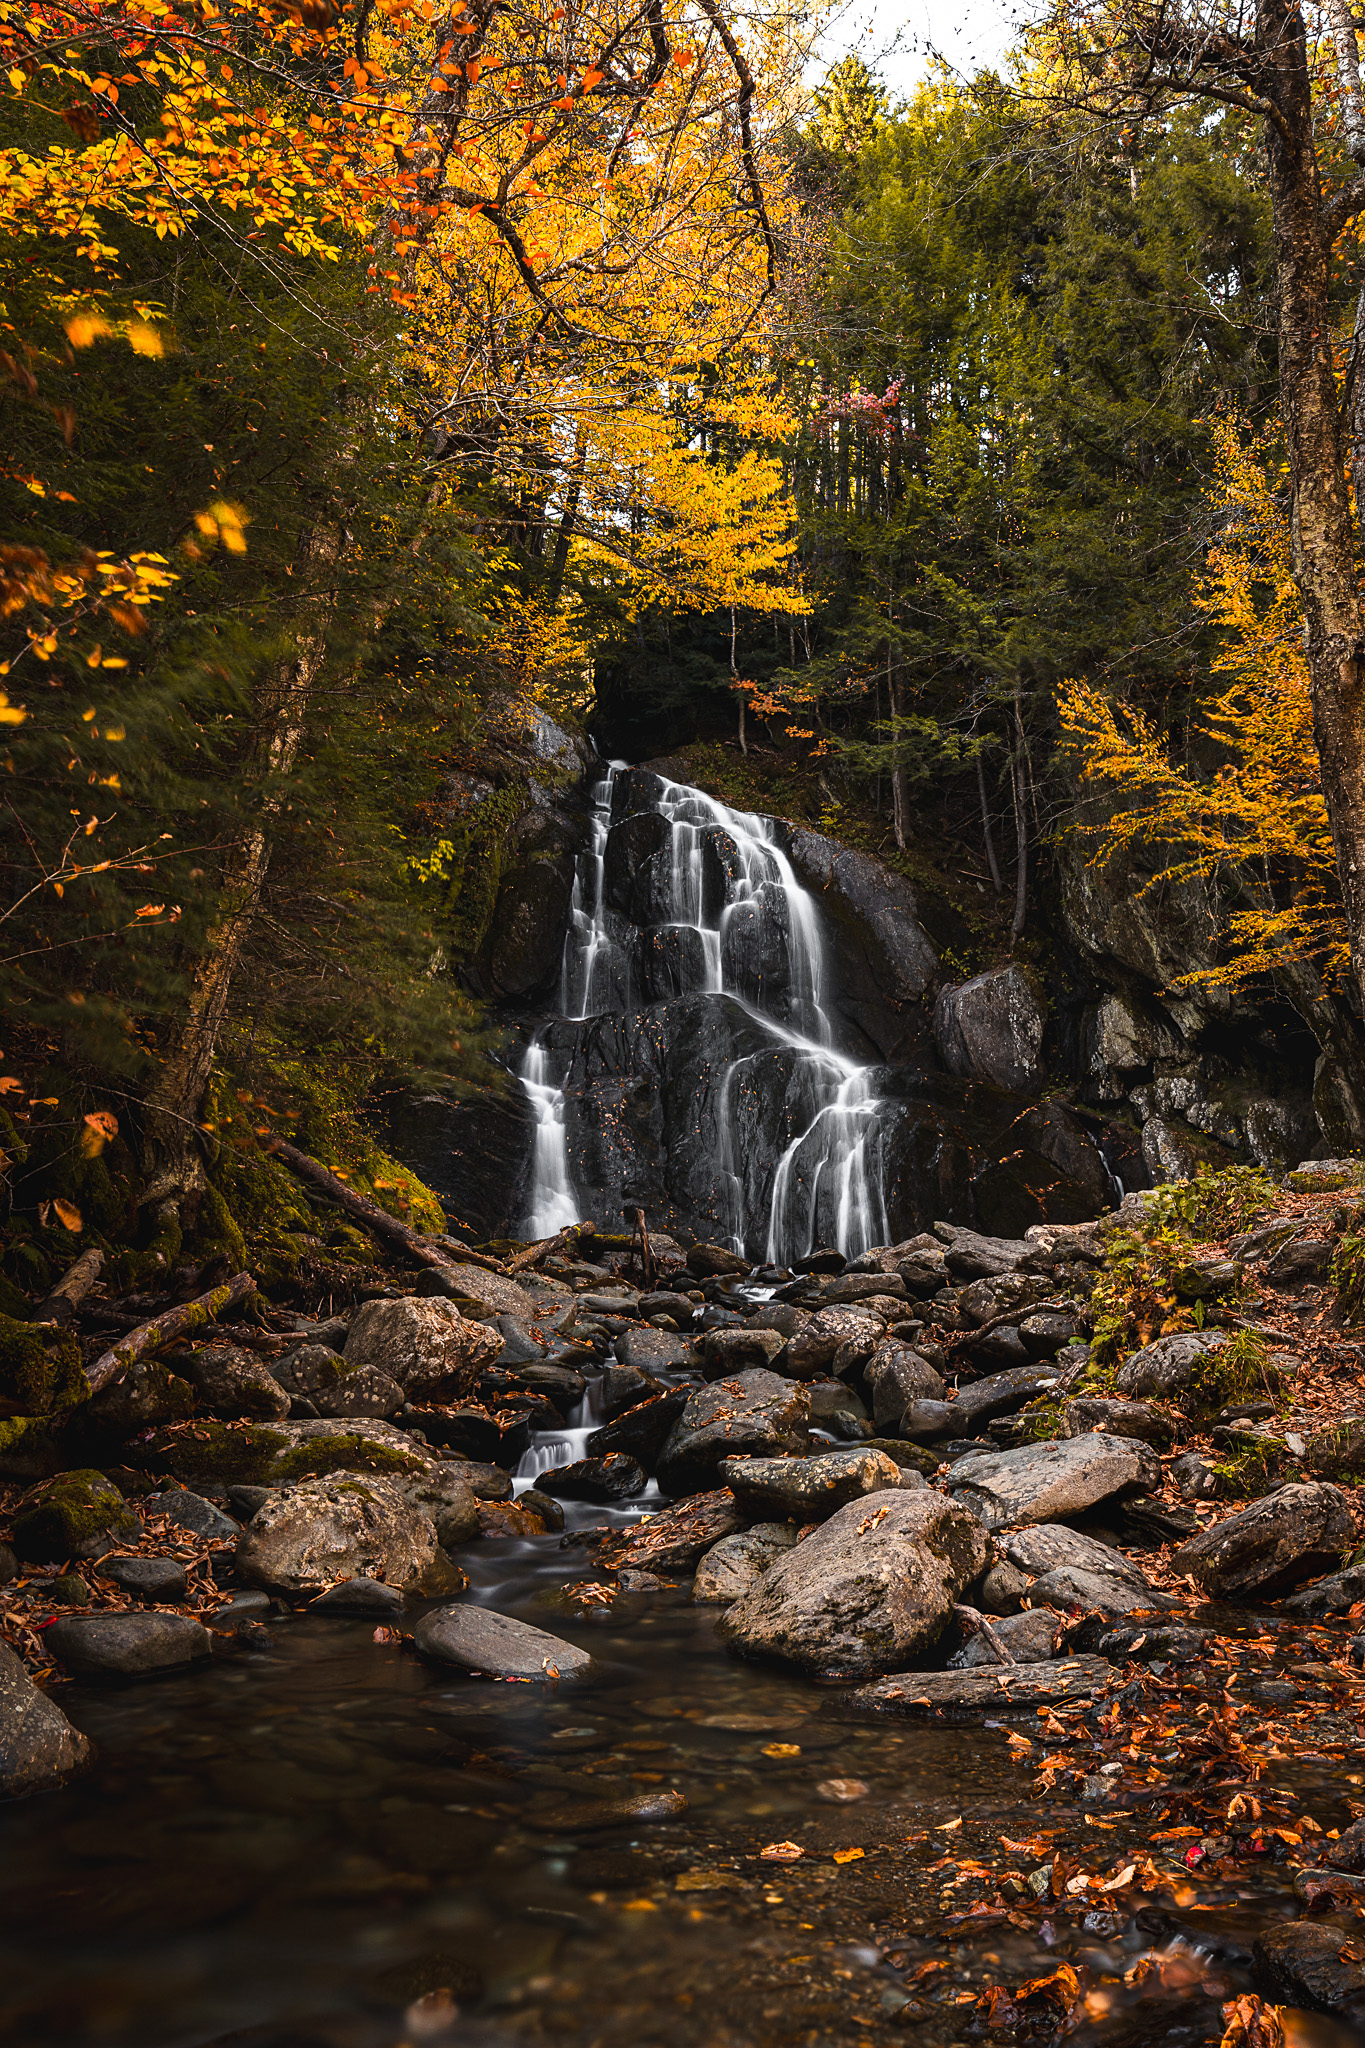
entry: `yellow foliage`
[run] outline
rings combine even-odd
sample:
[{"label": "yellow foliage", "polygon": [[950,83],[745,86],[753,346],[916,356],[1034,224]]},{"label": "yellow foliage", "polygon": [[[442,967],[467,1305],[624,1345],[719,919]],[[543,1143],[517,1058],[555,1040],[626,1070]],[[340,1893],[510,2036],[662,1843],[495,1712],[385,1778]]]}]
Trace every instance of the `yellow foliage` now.
[{"label": "yellow foliage", "polygon": [[1058,692],[1061,723],[1081,765],[1082,785],[1122,803],[1099,824],[1078,827],[1096,841],[1092,866],[1130,849],[1158,859],[1147,888],[1199,878],[1216,884],[1230,905],[1222,931],[1227,957],[1214,968],[1183,977],[1177,986],[1235,985],[1294,961],[1311,961],[1328,984],[1340,984],[1349,970],[1349,948],[1314,738],[1300,599],[1293,575],[1288,511],[1275,492],[1276,462],[1270,433],[1254,436],[1226,417],[1215,424],[1216,470],[1213,499],[1223,521],[1194,602],[1221,630],[1212,669],[1228,686],[1200,706],[1193,722],[1221,759],[1207,774],[1173,755],[1170,739],[1139,711],[1082,682],[1069,681]]}]

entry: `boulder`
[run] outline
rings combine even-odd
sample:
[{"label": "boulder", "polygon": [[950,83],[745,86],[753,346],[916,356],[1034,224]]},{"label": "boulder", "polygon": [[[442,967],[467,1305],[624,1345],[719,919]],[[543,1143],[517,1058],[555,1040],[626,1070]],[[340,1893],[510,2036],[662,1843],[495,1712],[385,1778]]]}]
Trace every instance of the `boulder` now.
[{"label": "boulder", "polygon": [[615,1341],[615,1353],[621,1364],[643,1374],[653,1375],[661,1370],[677,1369],[690,1363],[692,1354],[689,1340],[678,1334],[647,1327],[629,1329]]},{"label": "boulder", "polygon": [[1214,1412],[1225,1399],[1215,1355],[1226,1348],[1230,1341],[1224,1331],[1185,1332],[1160,1338],[1132,1355],[1117,1371],[1114,1382],[1117,1392],[1124,1397],[1168,1399],[1190,1412]]},{"label": "boulder", "polygon": [[676,1497],[708,1490],[723,1458],[747,1454],[766,1456],[805,1449],[809,1400],[805,1388],[764,1369],[752,1369],[693,1391],[658,1457],[658,1477],[664,1492]]},{"label": "boulder", "polygon": [[1068,1311],[1056,1310],[1043,1310],[1023,1317],[1018,1324],[1018,1333],[1024,1348],[1033,1359],[1052,1359],[1064,1346],[1084,1337],[1084,1326],[1078,1316]]},{"label": "boulder", "polygon": [[1177,1490],[1184,1498],[1192,1500],[1213,1499],[1220,1490],[1220,1475],[1216,1466],[1205,1453],[1189,1451],[1174,1459],[1170,1467],[1170,1477]]},{"label": "boulder", "polygon": [[973,1434],[987,1421],[995,1417],[1012,1413],[1056,1386],[1058,1374],[1051,1365],[1027,1365],[1000,1372],[962,1386],[958,1391],[954,1405],[964,1434]]},{"label": "boulder", "polygon": [[911,1347],[894,1341],[878,1344],[864,1370],[864,1383],[872,1391],[874,1420],[878,1429],[899,1433],[910,1405],[923,1400],[943,1402],[945,1394],[944,1381],[927,1358]]},{"label": "boulder", "polygon": [[1365,1473],[1365,1421],[1356,1416],[1346,1416],[1327,1426],[1314,1431],[1307,1441],[1304,1463],[1317,1476],[1335,1479],[1355,1479]]},{"label": "boulder", "polygon": [[908,1403],[902,1414],[899,1427],[901,1435],[916,1443],[932,1443],[941,1438],[952,1436],[957,1430],[959,1419],[955,1404],[944,1400],[916,1399]]},{"label": "boulder", "polygon": [[897,1490],[901,1477],[900,1468],[882,1452],[860,1447],[813,1456],[790,1458],[731,1457],[722,1461],[717,1474],[733,1492],[742,1511],[805,1523],[826,1520],[832,1513],[864,1495]]},{"label": "boulder", "polygon": [[1062,1435],[1068,1438],[1096,1433],[1122,1436],[1145,1442],[1160,1451],[1169,1450],[1176,1437],[1175,1425],[1164,1411],[1148,1402],[1097,1397],[1082,1397],[1064,1403],[1061,1419]]},{"label": "boulder", "polygon": [[185,1568],[173,1559],[157,1556],[109,1557],[101,1561],[100,1576],[111,1580],[124,1591],[147,1603],[184,1601],[187,1597],[188,1583]]},{"label": "boulder", "polygon": [[1213,1598],[1257,1600],[1269,1598],[1338,1564],[1354,1537],[1354,1524],[1346,1499],[1336,1486],[1319,1482],[1295,1482],[1281,1488],[1204,1530],[1181,1546],[1171,1557],[1174,1571],[1190,1575],[1203,1592]]},{"label": "boulder", "polygon": [[909,1296],[906,1284],[897,1271],[849,1272],[829,1278],[821,1286],[821,1298],[824,1303],[839,1305],[853,1303],[867,1298]]},{"label": "boulder", "polygon": [[593,1457],[621,1453],[634,1457],[649,1471],[653,1471],[665,1443],[687,1404],[690,1390],[680,1387],[631,1407],[588,1437],[585,1450]]},{"label": "boulder", "polygon": [[150,1611],[62,1618],[45,1633],[45,1646],[77,1676],[136,1677],[180,1669],[211,1656],[213,1641],[202,1625],[191,1617],[172,1612]]},{"label": "boulder", "polygon": [[1257,1983],[1270,1999],[1287,2005],[1339,2015],[1357,2027],[1365,2025],[1365,1968],[1344,1928],[1332,1921],[1303,1920],[1271,1926],[1254,1939],[1253,1953]]},{"label": "boulder", "polygon": [[620,1364],[606,1366],[597,1379],[596,1392],[599,1411],[605,1418],[612,1418],[655,1398],[664,1390],[659,1381],[638,1367]]},{"label": "boulder", "polygon": [[288,1416],[291,1396],[252,1352],[233,1345],[211,1345],[187,1355],[179,1361],[186,1378],[195,1386],[202,1407],[225,1419],[275,1420]]},{"label": "boulder", "polygon": [[[400,1478],[394,1482],[409,1506],[428,1518],[434,1526],[438,1542],[443,1549],[450,1549],[477,1538],[480,1532],[478,1473],[486,1468],[467,1465],[463,1462],[447,1462],[415,1477]],[[499,1469],[497,1473],[498,1495],[511,1491],[510,1480]],[[483,1497],[489,1496],[485,1485]]]},{"label": "boulder", "polygon": [[416,1476],[436,1469],[437,1459],[409,1435],[385,1421],[364,1418],[343,1420],[313,1419],[260,1424],[203,1422],[174,1426],[154,1433],[141,1453],[150,1464],[193,1484],[245,1484],[276,1487],[298,1479],[342,1471],[377,1472],[389,1477]]},{"label": "boulder", "polygon": [[[1034,1664],[1051,1660],[1056,1654],[1061,1632],[1057,1617],[1048,1609],[1040,1608],[1029,1612],[1017,1612],[992,1623],[992,1632],[1006,1646],[1015,1662],[1022,1664]],[[983,1633],[971,1636],[947,1661],[950,1671],[1001,1666],[1002,1661]]]},{"label": "boulder", "polygon": [[360,1418],[387,1419],[398,1413],[409,1399],[403,1387],[383,1369],[372,1364],[362,1364],[352,1367],[343,1359],[341,1373],[329,1384],[320,1387],[311,1397],[320,1416],[332,1418]]},{"label": "boulder", "polygon": [[774,1563],[756,1586],[727,1611],[718,1624],[723,1638],[745,1655],[777,1658],[822,1676],[867,1677],[900,1668],[937,1640],[962,1589],[982,1572],[990,1553],[985,1534],[974,1518],[929,1489],[880,1494],[851,1502]]},{"label": "boulder", "polygon": [[398,1588],[365,1575],[358,1575],[339,1582],[311,1601],[309,1611],[331,1616],[360,1618],[380,1623],[400,1621],[405,1610],[404,1596]]},{"label": "boulder", "polygon": [[467,1604],[450,1604],[425,1616],[413,1633],[419,1652],[436,1662],[461,1669],[473,1676],[552,1683],[587,1678],[595,1668],[590,1655],[564,1640],[521,1621],[486,1608]]},{"label": "boulder", "polygon": [[79,1468],[57,1476],[34,1491],[14,1518],[12,1540],[16,1555],[27,1562],[51,1563],[94,1558],[142,1536],[142,1523],[115,1486],[98,1470]]},{"label": "boulder", "polygon": [[1035,1579],[1063,1568],[1122,1579],[1137,1589],[1145,1589],[1148,1583],[1142,1571],[1124,1552],[1096,1538],[1062,1524],[1039,1524],[1012,1531],[997,1538],[997,1548],[1008,1562]]},{"label": "boulder", "polygon": [[1018,1094],[1037,1094],[1043,1081],[1042,1045],[1047,1023],[1046,1000],[1040,981],[1032,971],[1014,962],[942,991],[934,1008],[934,1037],[947,1071]]},{"label": "boulder", "polygon": [[711,1244],[697,1244],[688,1249],[686,1262],[689,1273],[701,1279],[726,1275],[747,1276],[750,1269],[748,1260],[730,1248]]},{"label": "boulder", "polygon": [[921,1715],[950,1711],[993,1713],[1007,1707],[1024,1708],[1092,1699],[1115,1678],[1113,1668],[1103,1656],[1086,1655],[1026,1664],[982,1666],[970,1670],[917,1673],[885,1678],[854,1690],[847,1704],[861,1711]]},{"label": "boulder", "polygon": [[89,1739],[74,1728],[57,1704],[35,1686],[20,1658],[7,1646],[0,1642],[0,1798],[17,1798],[56,1788],[89,1764],[94,1754]]},{"label": "boulder", "polygon": [[641,1519],[632,1528],[612,1533],[597,1551],[598,1563],[608,1569],[684,1572],[694,1569],[700,1558],[718,1542],[744,1528],[746,1520],[729,1489],[720,1489],[690,1498],[658,1514]]},{"label": "boulder", "polygon": [[1342,1571],[1305,1586],[1284,1600],[1282,1609],[1284,1613],[1308,1619],[1319,1619],[1331,1614],[1345,1613],[1365,1597],[1365,1565],[1356,1564]]},{"label": "boulder", "polygon": [[777,1369],[790,1379],[804,1381],[824,1377],[830,1371],[852,1370],[853,1365],[870,1359],[885,1334],[885,1323],[864,1306],[839,1306],[818,1310],[783,1347],[777,1359]]},{"label": "boulder", "polygon": [[410,1296],[392,1300],[375,1300],[362,1305],[351,1322],[343,1355],[348,1372],[374,1367],[401,1388],[410,1400],[453,1401],[469,1395],[483,1370],[496,1359],[504,1347],[501,1335],[483,1323],[469,1320],[448,1300]]},{"label": "boulder", "polygon": [[945,1266],[950,1282],[969,1282],[1016,1272],[1021,1268],[1030,1273],[1040,1270],[1041,1263],[1037,1248],[1025,1240],[995,1237],[959,1226],[943,1224],[941,1228],[946,1235]]},{"label": "boulder", "polygon": [[347,1475],[307,1481],[267,1502],[244,1531],[237,1544],[237,1569],[242,1580],[289,1599],[317,1594],[336,1580],[364,1574],[401,1587],[417,1583],[436,1561],[437,1531],[428,1516],[409,1505],[394,1482],[371,1475]]},{"label": "boulder", "polygon": [[724,1538],[703,1555],[698,1564],[691,1597],[696,1604],[729,1605],[749,1591],[778,1555],[793,1546],[797,1540],[795,1528],[788,1522],[758,1523],[749,1529]]},{"label": "boulder", "polygon": [[[979,1327],[1006,1315],[1023,1320],[1029,1306],[1049,1292],[1048,1283],[1035,1274],[1017,1271],[978,1277],[959,1289],[957,1300],[959,1312],[972,1326]],[[1029,1357],[1017,1327],[1012,1327],[1006,1345],[1012,1360],[1025,1365]],[[993,1336],[999,1336],[993,1332],[972,1341],[974,1353]]]},{"label": "boulder", "polygon": [[1034,1580],[1027,1595],[1032,1608],[1048,1607],[1067,1614],[1077,1609],[1115,1620],[1135,1613],[1169,1611],[1179,1606],[1178,1599],[1144,1583],[1141,1587],[1128,1577],[1066,1565],[1057,1567]]},{"label": "boulder", "polygon": [[741,1328],[730,1328],[707,1331],[697,1339],[694,1347],[704,1378],[712,1380],[752,1367],[768,1368],[784,1347],[785,1338],[777,1331],[750,1323]]},{"label": "boulder", "polygon": [[991,1530],[1003,1529],[1017,1523],[1042,1523],[1080,1514],[1104,1500],[1131,1491],[1151,1492],[1161,1484],[1161,1467],[1149,1447],[1133,1439],[1095,1436],[1031,1444],[1006,1452],[968,1455],[950,1466],[946,1481],[953,1496]]},{"label": "boulder", "polygon": [[537,1484],[555,1499],[604,1503],[632,1498],[643,1491],[647,1483],[646,1473],[634,1458],[619,1452],[583,1460],[542,1473]]},{"label": "boulder", "polygon": [[124,1437],[190,1416],[196,1409],[196,1393],[189,1381],[172,1372],[167,1364],[155,1358],[135,1359],[91,1401],[82,1419],[97,1425],[102,1434]]}]

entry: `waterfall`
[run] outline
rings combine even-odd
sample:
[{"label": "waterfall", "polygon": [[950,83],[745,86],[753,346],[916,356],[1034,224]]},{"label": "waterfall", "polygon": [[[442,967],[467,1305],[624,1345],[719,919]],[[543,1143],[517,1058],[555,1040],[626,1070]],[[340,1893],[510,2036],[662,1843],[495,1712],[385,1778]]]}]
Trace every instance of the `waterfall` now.
[{"label": "waterfall", "polygon": [[[728,1060],[706,1128],[695,1139],[714,1167],[723,1215],[715,1226],[736,1244],[784,1265],[823,1242],[851,1256],[886,1237],[886,1213],[880,1190],[879,1111],[868,1069],[839,1052],[827,988],[827,959],[817,904],[795,875],[772,819],[736,810],[694,787],[649,775],[647,812],[660,822],[641,831],[613,869],[612,832],[642,815],[634,809],[613,820],[617,781],[627,764],[617,762],[595,788],[588,845],[577,864],[561,971],[560,1011],[569,1025],[613,1012],[644,1011],[680,996],[726,998],[756,1027],[761,1049]],[[525,1055],[520,1076],[536,1116],[527,1233],[545,1236],[593,1206],[575,1193],[568,1168],[568,1136],[578,1109],[550,1079],[547,1053],[539,1036]],[[782,1129],[761,1158],[740,1126],[739,1098],[760,1067],[781,1066]]]}]

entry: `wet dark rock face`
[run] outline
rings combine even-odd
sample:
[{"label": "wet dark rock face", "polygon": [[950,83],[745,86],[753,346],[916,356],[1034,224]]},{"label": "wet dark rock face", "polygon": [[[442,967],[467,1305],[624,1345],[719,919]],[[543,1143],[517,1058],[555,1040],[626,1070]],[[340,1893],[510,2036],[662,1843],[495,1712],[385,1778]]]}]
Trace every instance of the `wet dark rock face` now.
[{"label": "wet dark rock face", "polygon": [[[999,1000],[960,1004],[971,1046],[991,1041],[984,1081],[964,1057],[945,1063],[934,1041],[934,999],[944,977],[910,882],[821,834],[737,814],[647,768],[628,768],[599,785],[571,896],[564,884],[562,821],[544,827],[532,860],[506,877],[490,939],[490,962],[521,961],[489,971],[490,992],[526,998],[518,1033],[537,1037],[551,1081],[563,1088],[563,1162],[577,1212],[613,1230],[638,1206],[654,1228],[701,1241],[742,1239],[750,1255],[798,1255],[809,1243],[836,1242],[854,1254],[871,1242],[904,1239],[942,1216],[1011,1235],[1038,1221],[1082,1221],[1111,1204],[1115,1188],[1091,1123],[1058,1103],[1030,1103],[992,1083],[1002,1075],[1035,1096],[1042,1077],[1039,1012],[1010,985]],[[408,1106],[395,1122],[394,1141],[463,1222],[487,1233],[523,1231],[536,1204],[536,1118],[523,1090],[514,1081],[457,1107],[430,1098]],[[1011,1017],[1027,1026],[1024,1051],[1007,1043]]]}]

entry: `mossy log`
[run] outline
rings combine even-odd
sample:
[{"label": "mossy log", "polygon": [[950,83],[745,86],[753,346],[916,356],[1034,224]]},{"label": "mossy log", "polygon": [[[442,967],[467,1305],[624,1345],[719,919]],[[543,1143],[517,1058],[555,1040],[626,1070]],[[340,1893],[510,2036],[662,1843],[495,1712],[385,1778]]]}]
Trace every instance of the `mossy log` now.
[{"label": "mossy log", "polygon": [[32,1320],[37,1323],[54,1323],[68,1328],[75,1319],[75,1310],[99,1278],[105,1265],[106,1253],[97,1246],[85,1250],[53,1288],[51,1292],[33,1313]]},{"label": "mossy log", "polygon": [[134,1329],[98,1358],[88,1370],[87,1377],[91,1394],[96,1394],[145,1353],[159,1350],[173,1339],[220,1317],[225,1310],[254,1293],[257,1286],[255,1276],[244,1270],[204,1295],[169,1310]]},{"label": "mossy log", "polygon": [[[282,1138],[269,1139],[266,1149],[305,1181],[327,1195],[377,1239],[405,1252],[422,1266],[448,1271],[455,1262],[443,1249],[350,1188],[338,1176],[309,1155]],[[460,1258],[499,1271],[504,1270],[498,1263],[460,1245],[455,1246]]]}]

